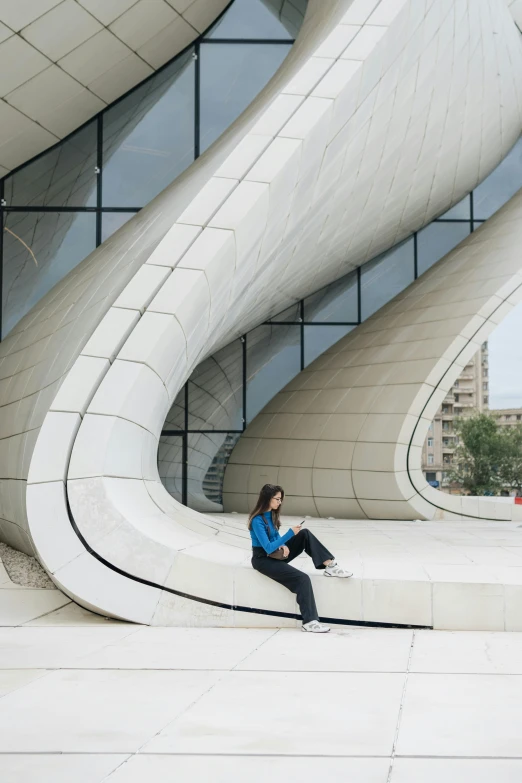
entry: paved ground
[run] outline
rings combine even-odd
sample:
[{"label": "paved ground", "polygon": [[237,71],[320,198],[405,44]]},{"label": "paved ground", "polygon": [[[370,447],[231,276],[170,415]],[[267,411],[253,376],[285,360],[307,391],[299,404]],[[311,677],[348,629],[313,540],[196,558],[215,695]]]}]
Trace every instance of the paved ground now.
[{"label": "paved ground", "polygon": [[309,783],[329,774],[337,780],[369,783],[519,783],[522,779],[522,633],[417,631],[344,627],[324,636],[306,635],[296,630],[246,629],[147,628],[104,619],[79,608],[56,590],[27,588],[14,584],[0,562],[0,698],[0,783],[160,783],[173,780],[200,783],[261,783],[293,780]]},{"label": "paved ground", "polygon": [[40,606],[33,607],[34,619],[26,620],[35,590],[13,589],[0,592],[26,594],[27,600],[10,611],[14,627],[0,627],[0,778],[3,783],[137,783],[173,780],[218,783],[261,783],[293,780],[310,783],[327,774],[353,783],[519,783],[522,779],[522,633],[408,631],[388,629],[344,628],[323,636],[306,635],[296,630],[150,628],[103,620],[71,604],[42,615]]}]

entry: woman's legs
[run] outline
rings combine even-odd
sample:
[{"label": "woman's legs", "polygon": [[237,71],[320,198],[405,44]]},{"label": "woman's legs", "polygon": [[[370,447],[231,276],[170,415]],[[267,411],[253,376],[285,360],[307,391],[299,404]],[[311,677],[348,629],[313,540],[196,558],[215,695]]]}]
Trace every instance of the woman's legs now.
[{"label": "woman's legs", "polygon": [[254,569],[283,585],[289,590],[296,595],[297,601],[302,615],[303,625],[313,620],[318,620],[318,614],[311,582],[310,577],[306,574],[291,566],[288,563],[265,556],[255,557],[252,558],[252,565]]},{"label": "woman's legs", "polygon": [[309,530],[305,528],[290,539],[286,544],[290,552],[289,556],[286,561],[288,563],[304,551],[310,556],[316,569],[325,569],[325,562],[334,560],[334,557],[314,535]]}]

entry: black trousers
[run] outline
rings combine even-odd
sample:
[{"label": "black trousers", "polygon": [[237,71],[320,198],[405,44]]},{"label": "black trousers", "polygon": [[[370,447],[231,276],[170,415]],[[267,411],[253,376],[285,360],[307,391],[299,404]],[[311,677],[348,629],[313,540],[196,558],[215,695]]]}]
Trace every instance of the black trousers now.
[{"label": "black trousers", "polygon": [[305,551],[312,558],[315,568],[320,569],[324,568],[324,562],[334,557],[309,530],[305,528],[289,540],[286,545],[290,553],[288,558],[284,561],[270,558],[261,547],[253,547],[252,565],[254,569],[283,585],[296,595],[297,601],[300,608],[303,624],[319,618],[310,577],[305,573],[289,565],[289,562]]}]

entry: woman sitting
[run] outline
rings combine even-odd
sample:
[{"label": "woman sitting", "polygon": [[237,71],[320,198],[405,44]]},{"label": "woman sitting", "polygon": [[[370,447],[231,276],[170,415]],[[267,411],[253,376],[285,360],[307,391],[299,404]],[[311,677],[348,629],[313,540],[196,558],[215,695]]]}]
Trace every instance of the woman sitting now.
[{"label": "woman sitting", "polygon": [[307,574],[289,565],[290,562],[304,551],[311,557],[316,569],[324,569],[324,575],[328,577],[349,577],[353,574],[339,566],[332,555],[308,529],[302,529],[302,523],[289,529],[282,537],[279,533],[280,525],[280,510],[284,497],[284,490],[278,485],[265,484],[262,488],[256,505],[249,517],[249,528],[252,541],[253,553],[251,562],[254,569],[283,585],[296,595],[303,621],[302,630],[307,632],[322,633],[328,632],[330,628],[319,620],[311,580]]}]

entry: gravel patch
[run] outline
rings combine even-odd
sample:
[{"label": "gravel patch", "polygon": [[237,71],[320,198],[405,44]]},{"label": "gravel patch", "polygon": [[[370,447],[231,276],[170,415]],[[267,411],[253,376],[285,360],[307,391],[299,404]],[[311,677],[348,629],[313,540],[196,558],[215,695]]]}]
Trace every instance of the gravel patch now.
[{"label": "gravel patch", "polygon": [[31,588],[52,589],[56,589],[54,584],[40,564],[35,558],[14,549],[5,544],[0,542],[0,557],[11,581],[21,586]]}]

